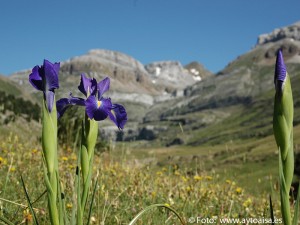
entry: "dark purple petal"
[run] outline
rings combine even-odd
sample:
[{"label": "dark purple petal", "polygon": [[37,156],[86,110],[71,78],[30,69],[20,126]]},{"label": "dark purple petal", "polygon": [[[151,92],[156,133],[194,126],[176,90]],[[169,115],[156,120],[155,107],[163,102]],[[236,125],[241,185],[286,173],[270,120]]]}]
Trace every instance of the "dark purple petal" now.
[{"label": "dark purple petal", "polygon": [[86,113],[90,119],[93,119],[97,121],[103,120],[107,118],[110,111],[112,107],[112,104],[110,99],[101,99],[101,101],[98,101],[96,97],[92,95],[91,94],[85,102],[86,108]]},{"label": "dark purple petal", "polygon": [[68,98],[63,98],[57,101],[56,103],[58,118],[62,117],[65,111],[71,106],[76,105],[81,106],[85,106],[85,100],[81,98],[75,97],[74,98],[70,92],[70,97]]},{"label": "dark purple petal", "polygon": [[110,86],[110,80],[107,76],[106,78],[99,82],[97,86],[98,88],[98,99],[100,100],[102,96],[105,92],[109,90]]},{"label": "dark purple petal", "polygon": [[90,119],[93,119],[95,111],[97,110],[97,100],[95,96],[91,95],[87,98],[87,99],[85,103],[86,107],[86,113]]},{"label": "dark purple petal", "polygon": [[63,99],[59,99],[56,103],[57,112],[57,116],[58,118],[62,117],[64,113],[70,105],[69,100],[68,98],[61,98]]},{"label": "dark purple petal", "polygon": [[286,67],[284,63],[283,57],[281,49],[279,49],[277,53],[276,63],[275,70],[274,80],[276,93],[277,93],[280,95],[282,94],[284,82],[285,81],[287,72],[286,71]]},{"label": "dark purple petal", "polygon": [[286,67],[284,63],[283,57],[281,49],[279,50],[278,50],[276,62],[275,75],[275,79],[279,81],[285,81],[286,75]]},{"label": "dark purple petal", "polygon": [[85,106],[85,100],[83,98],[75,97],[71,96],[69,99],[70,104],[72,105]]},{"label": "dark purple petal", "polygon": [[112,105],[112,109],[109,113],[109,116],[112,121],[116,124],[119,129],[123,129],[125,124],[126,124],[127,120],[127,113],[125,109],[122,105],[118,104],[114,104]]},{"label": "dark purple petal", "polygon": [[53,106],[54,98],[54,91],[47,91],[45,92],[44,93],[45,97],[48,110],[51,114]]},{"label": "dark purple petal", "polygon": [[59,72],[60,65],[59,63],[55,63],[53,64],[47,60],[44,60],[43,69],[44,69],[45,79],[44,77],[46,86],[45,89],[54,91],[52,90],[59,88],[58,74]]},{"label": "dark purple petal", "polygon": [[83,74],[81,74],[81,81],[79,86],[78,87],[78,88],[87,98],[88,96],[89,95],[95,95],[97,90],[97,83],[96,79],[92,78],[93,79],[88,78]]},{"label": "dark purple petal", "polygon": [[34,88],[38,90],[42,91],[44,90],[43,85],[42,77],[39,72],[39,66],[35,66],[32,70],[32,72],[29,76],[29,81]]}]

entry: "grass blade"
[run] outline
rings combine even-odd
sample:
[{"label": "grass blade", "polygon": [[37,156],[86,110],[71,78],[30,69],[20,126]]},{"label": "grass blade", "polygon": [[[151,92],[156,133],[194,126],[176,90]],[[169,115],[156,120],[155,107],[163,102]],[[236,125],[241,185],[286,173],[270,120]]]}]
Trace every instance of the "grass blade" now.
[{"label": "grass blade", "polygon": [[299,214],[299,205],[300,197],[300,193],[299,186],[300,188],[300,184],[299,182],[297,197],[294,211],[293,224],[293,225],[297,225],[298,224]]},{"label": "grass blade", "polygon": [[14,225],[14,223],[13,223],[7,219],[3,217],[0,216],[0,221],[4,222],[6,224],[10,225]]},{"label": "grass blade", "polygon": [[147,207],[136,215],[134,219],[128,224],[131,225],[135,224],[138,219],[144,214],[150,210],[156,208],[165,208],[169,210],[175,214],[176,216],[180,221],[182,225],[185,225],[186,223],[184,221],[176,211],[170,207],[164,204],[155,204],[151,205]]},{"label": "grass blade", "polygon": [[271,224],[274,224],[275,219],[274,216],[274,212],[273,208],[271,194],[269,197],[270,210]]},{"label": "grass blade", "polygon": [[80,187],[80,176],[79,165],[78,167],[77,165],[76,170],[75,184],[77,191],[77,225],[82,224],[82,215],[81,206]]},{"label": "grass blade", "polygon": [[60,223],[61,225],[65,224],[69,224],[68,220],[67,222],[67,217],[65,205],[65,196],[62,184],[60,181],[60,178],[58,172],[56,171],[57,180],[58,186],[58,192],[59,214]]},{"label": "grass blade", "polygon": [[88,218],[87,225],[91,224],[90,223],[90,221],[92,210],[92,208],[95,196],[96,188],[98,183],[98,179],[97,178],[95,184],[92,195],[91,202],[89,210]]},{"label": "grass blade", "polygon": [[21,175],[21,180],[22,184],[26,197],[29,207],[30,210],[33,216],[34,222],[35,225],[39,225],[37,218],[31,203],[28,193],[26,189],[26,187],[22,176]]}]

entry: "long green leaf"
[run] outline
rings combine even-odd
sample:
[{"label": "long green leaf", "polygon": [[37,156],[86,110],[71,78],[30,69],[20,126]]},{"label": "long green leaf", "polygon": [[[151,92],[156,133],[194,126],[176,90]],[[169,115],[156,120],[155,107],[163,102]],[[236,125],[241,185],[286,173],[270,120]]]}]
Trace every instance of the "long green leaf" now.
[{"label": "long green leaf", "polygon": [[21,175],[21,180],[24,192],[25,192],[26,197],[29,207],[30,210],[33,216],[34,222],[35,225],[39,225],[37,218],[31,203],[30,198],[26,189],[26,187],[22,176]]},{"label": "long green leaf", "polygon": [[282,163],[281,152],[279,155],[279,177],[280,189],[281,207],[281,211],[283,219],[284,224],[289,225],[291,224],[290,204],[289,201],[289,190],[287,190],[285,179],[283,171],[283,167]]},{"label": "long green leaf", "polygon": [[164,204],[155,204],[151,205],[147,207],[136,215],[134,219],[128,224],[131,225],[135,224],[138,219],[144,214],[150,210],[154,209],[155,208],[165,208],[174,213],[176,216],[180,221],[182,225],[185,225],[186,223],[184,221],[176,211],[172,208]]},{"label": "long green leaf", "polygon": [[58,195],[59,211],[59,215],[60,225],[69,224],[67,220],[67,217],[65,205],[65,201],[64,190],[62,190],[62,183],[61,185],[59,174],[57,170],[56,172],[58,188]]},{"label": "long green leaf", "polygon": [[[81,148],[79,148],[77,155],[77,164],[75,174],[75,189],[77,199],[76,208],[77,212],[76,219],[76,224],[75,221],[75,208],[73,208],[72,213],[72,225],[78,225],[81,223],[82,225],[81,207],[81,201],[80,180],[80,170],[81,160],[81,156],[80,152]],[[81,135],[82,137],[84,134],[84,125],[82,120],[82,124]],[[83,139],[81,137],[81,143]],[[81,144],[82,146],[82,143]],[[75,202],[74,203],[75,205]]]},{"label": "long green leaf", "polygon": [[87,225],[91,224],[90,223],[90,221],[92,210],[92,208],[95,196],[96,188],[98,183],[98,179],[97,178],[95,184],[92,195],[91,202],[89,210],[88,218]]}]

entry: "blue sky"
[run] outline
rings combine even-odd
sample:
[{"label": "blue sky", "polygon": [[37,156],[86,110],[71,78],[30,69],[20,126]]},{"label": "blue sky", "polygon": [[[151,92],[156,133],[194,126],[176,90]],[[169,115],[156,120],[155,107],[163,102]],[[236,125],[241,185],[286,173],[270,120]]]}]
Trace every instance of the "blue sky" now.
[{"label": "blue sky", "polygon": [[300,0],[294,0],[189,0],[52,0],[48,1],[40,0],[1,0],[0,5],[0,74],[7,75],[19,70],[31,68],[37,64],[41,64],[44,58],[54,61],[63,61],[75,56],[84,54],[91,49],[99,48],[119,51],[127,54],[146,64],[154,61],[167,60],[178,60],[184,65],[192,61],[198,61],[211,71],[216,72],[222,69],[232,60],[251,49],[255,44],[259,34],[270,32],[276,28],[288,25],[300,20]]}]

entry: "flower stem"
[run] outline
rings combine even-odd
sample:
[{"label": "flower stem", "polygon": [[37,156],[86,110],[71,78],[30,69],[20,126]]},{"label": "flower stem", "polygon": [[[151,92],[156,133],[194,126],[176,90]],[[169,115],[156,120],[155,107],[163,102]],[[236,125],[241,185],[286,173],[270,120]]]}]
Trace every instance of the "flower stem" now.
[{"label": "flower stem", "polygon": [[59,212],[57,204],[57,200],[58,192],[58,183],[59,185],[58,176],[58,168],[57,145],[57,116],[56,107],[54,103],[51,113],[48,110],[47,104],[43,100],[42,113],[43,111],[42,124],[42,142],[44,161],[46,165],[45,179],[48,195],[48,200],[49,212],[50,220],[52,225],[61,225],[59,222]]}]

